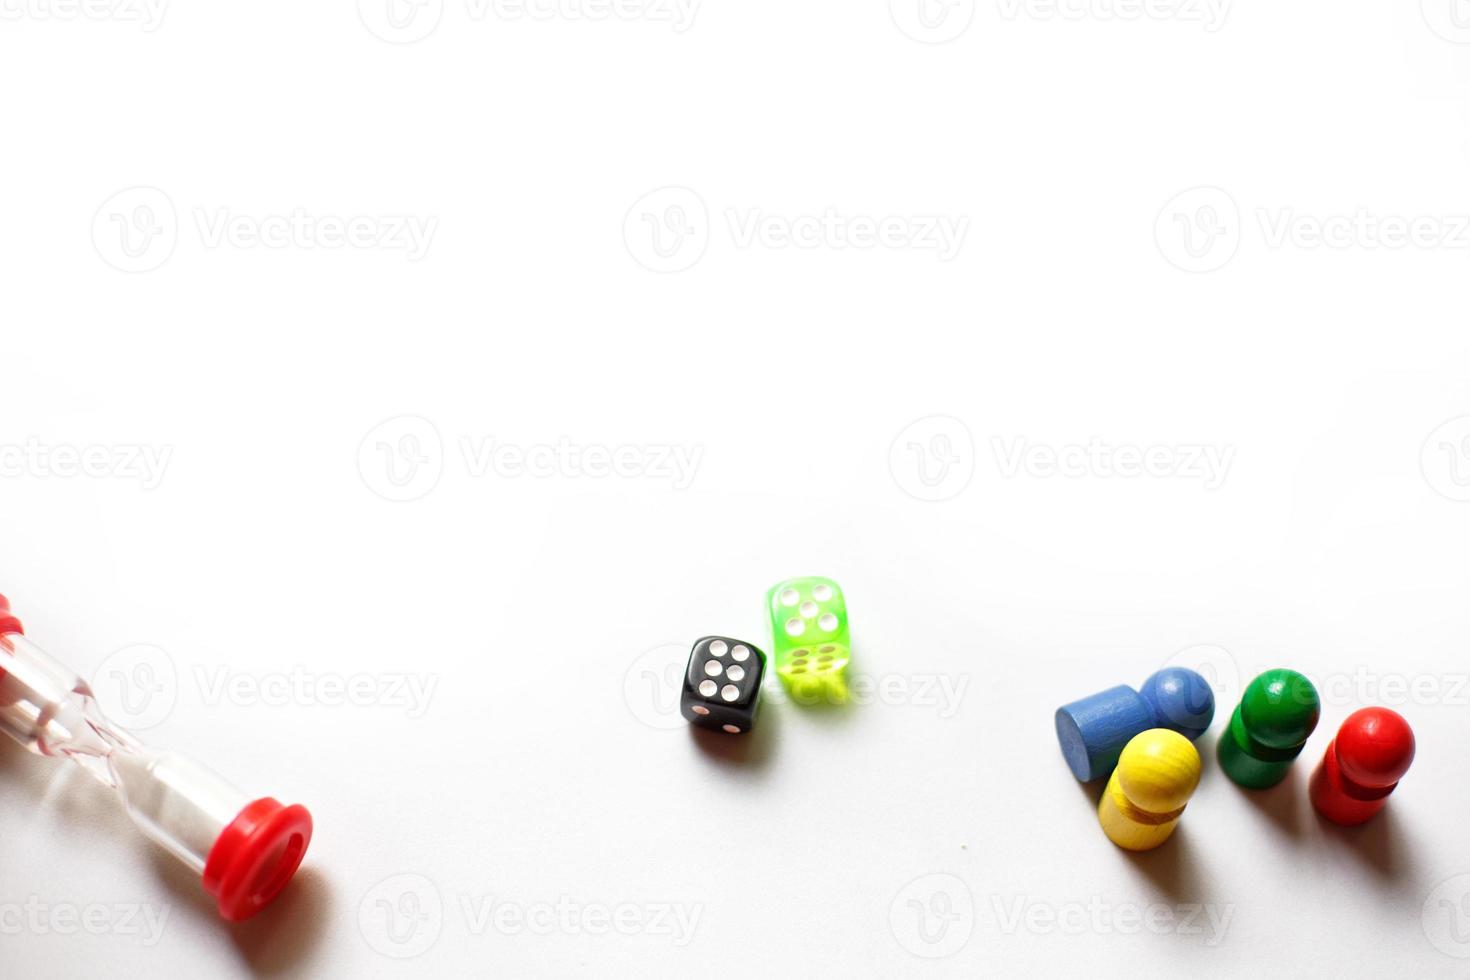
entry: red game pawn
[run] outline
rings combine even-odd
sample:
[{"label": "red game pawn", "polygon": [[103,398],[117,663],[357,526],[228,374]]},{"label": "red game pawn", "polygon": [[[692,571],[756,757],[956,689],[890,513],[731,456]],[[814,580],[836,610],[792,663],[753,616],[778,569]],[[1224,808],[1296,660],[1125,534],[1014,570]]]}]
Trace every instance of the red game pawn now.
[{"label": "red game pawn", "polygon": [[1309,794],[1313,805],[1324,818],[1340,825],[1353,826],[1363,823],[1379,812],[1412,762],[1415,754],[1415,738],[1407,721],[1394,711],[1384,708],[1372,707],[1359,710],[1346,719],[1309,782]]}]

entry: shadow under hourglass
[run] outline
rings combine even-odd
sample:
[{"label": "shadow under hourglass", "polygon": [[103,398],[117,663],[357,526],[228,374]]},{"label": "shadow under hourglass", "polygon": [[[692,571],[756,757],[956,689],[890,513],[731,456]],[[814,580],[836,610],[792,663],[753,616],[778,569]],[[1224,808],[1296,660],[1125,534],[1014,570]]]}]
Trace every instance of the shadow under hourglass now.
[{"label": "shadow under hourglass", "polygon": [[327,880],[315,867],[303,866],[286,888],[268,907],[244,922],[230,923],[221,919],[213,900],[203,889],[197,873],[156,847],[153,862],[156,873],[180,899],[171,912],[184,915],[204,926],[218,928],[229,936],[248,969],[256,976],[273,976],[285,973],[303,973],[303,965],[328,931],[333,898]]},{"label": "shadow under hourglass", "polygon": [[234,943],[256,976],[306,973],[302,968],[328,933],[333,901],[327,878],[314,868],[303,868],[270,907],[248,921],[232,925],[230,929]]}]

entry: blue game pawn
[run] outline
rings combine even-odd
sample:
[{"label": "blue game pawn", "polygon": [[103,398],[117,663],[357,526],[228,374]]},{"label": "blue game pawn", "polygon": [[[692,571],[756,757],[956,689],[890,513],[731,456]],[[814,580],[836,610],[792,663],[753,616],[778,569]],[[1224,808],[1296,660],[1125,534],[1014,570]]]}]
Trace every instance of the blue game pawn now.
[{"label": "blue game pawn", "polygon": [[1059,708],[1055,716],[1056,732],[1065,760],[1078,780],[1086,782],[1110,776],[1124,748],[1133,737],[1152,728],[1166,728],[1194,741],[1207,730],[1214,717],[1214,694],[1208,683],[1196,672],[1180,666],[1161,669],[1147,679],[1139,692],[1123,684]]}]

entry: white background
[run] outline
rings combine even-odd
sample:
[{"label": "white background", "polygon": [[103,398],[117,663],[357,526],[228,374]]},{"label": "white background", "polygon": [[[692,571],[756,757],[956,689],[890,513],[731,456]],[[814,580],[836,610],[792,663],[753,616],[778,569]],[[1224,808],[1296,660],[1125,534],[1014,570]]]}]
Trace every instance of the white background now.
[{"label": "white background", "polygon": [[[218,922],[194,878],[136,834],[105,791],[60,763],[0,745],[0,960],[7,975],[686,976],[1462,976],[1470,956],[1470,846],[1464,838],[1470,456],[1465,303],[1470,10],[1461,2],[1243,4],[1088,2],[715,2],[587,8],[431,1],[390,21],[383,2],[100,5],[5,0],[0,30],[4,136],[0,583],[38,643],[73,663],[148,741],[190,751],[250,791],[310,805],[319,831],[302,873],[276,907],[240,928]],[[1138,857],[1109,845],[1054,746],[1055,706],[1174,661],[1207,669],[1222,700],[1200,790],[1169,845]],[[756,734],[741,740],[694,736],[676,716],[669,684],[695,636],[722,631],[767,646],[763,590],[798,574],[830,574],[846,587],[865,699],[842,710],[802,710],[771,684]],[[1213,740],[1246,679],[1275,664],[1307,670],[1323,687],[1324,719],[1291,780],[1267,794],[1238,791],[1213,765]],[[1355,833],[1325,828],[1305,801],[1305,777],[1348,712],[1373,701],[1400,709],[1419,733],[1419,759],[1381,818]],[[560,903],[595,917],[539,918]],[[596,908],[626,924],[596,935]]]}]

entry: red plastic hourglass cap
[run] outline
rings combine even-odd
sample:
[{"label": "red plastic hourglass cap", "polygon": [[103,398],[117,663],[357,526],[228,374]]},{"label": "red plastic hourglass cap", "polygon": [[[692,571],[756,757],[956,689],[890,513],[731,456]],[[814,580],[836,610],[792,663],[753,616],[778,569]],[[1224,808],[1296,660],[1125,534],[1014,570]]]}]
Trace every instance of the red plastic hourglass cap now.
[{"label": "red plastic hourglass cap", "polygon": [[11,612],[8,600],[0,594],[0,636],[9,633],[24,633],[21,622]]},{"label": "red plastic hourglass cap", "polygon": [[275,899],[290,881],[301,864],[312,837],[313,821],[308,811],[301,805],[285,806],[273,798],[262,798],[250,804],[222,831],[209,852],[202,877],[205,890],[216,899],[220,916],[232,922],[250,918]]}]

